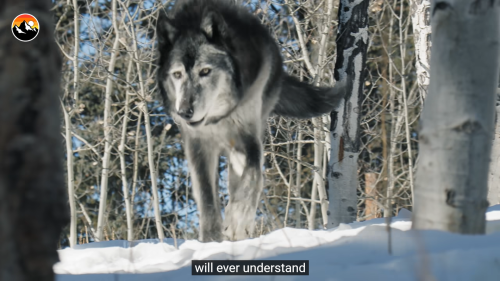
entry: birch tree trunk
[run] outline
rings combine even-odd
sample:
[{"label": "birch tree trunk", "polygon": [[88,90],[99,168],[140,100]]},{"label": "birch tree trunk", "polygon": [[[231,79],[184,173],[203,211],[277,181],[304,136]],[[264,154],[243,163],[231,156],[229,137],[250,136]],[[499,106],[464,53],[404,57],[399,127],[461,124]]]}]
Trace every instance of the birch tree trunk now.
[{"label": "birch tree trunk", "polygon": [[498,1],[486,1],[448,0],[435,3],[432,9],[432,31],[433,53],[431,59],[431,78],[428,95],[421,117],[420,146],[420,157],[416,180],[413,226],[416,229],[436,229],[469,234],[485,233],[485,211],[488,205],[486,199],[489,162],[493,134],[495,94],[498,77],[499,36]]},{"label": "birch tree trunk", "polygon": [[429,69],[430,70],[431,35],[430,16],[430,12],[431,4],[429,0],[411,0],[411,13],[415,48],[416,58],[416,63],[417,81],[422,100],[427,96],[427,90],[430,79]]},{"label": "birch tree trunk", "polygon": [[111,93],[113,89],[113,83],[112,74],[114,70],[118,53],[119,39],[119,32],[116,19],[117,15],[116,6],[116,0],[112,0],[112,15],[113,27],[116,35],[112,49],[111,56],[108,67],[108,75],[105,93],[105,97],[104,118],[103,116],[104,138],[105,148],[103,157],[100,195],[98,221],[97,224],[97,235],[96,239],[99,241],[103,241],[103,231],[106,215],[108,184],[110,161],[112,142],[112,137],[111,132],[113,128],[113,123],[111,119]]},{"label": "birch tree trunk", "polygon": [[[70,211],[70,227],[69,244],[72,249],[75,246],[77,241],[77,223],[76,205],[74,191],[74,169],[73,171],[74,161],[72,144],[71,121],[71,111],[67,112],[63,104],[61,104],[64,116],[65,134],[66,154],[67,174],[67,178],[68,196]],[[75,71],[79,71],[76,68]]]},{"label": "birch tree trunk", "polygon": [[79,98],[78,84],[79,82],[79,71],[78,62],[79,46],[80,42],[79,40],[80,36],[80,32],[79,27],[80,29],[79,20],[79,9],[78,5],[77,0],[73,0],[74,20],[74,29],[73,27],[74,33],[74,54],[72,64],[73,62],[74,71],[73,82],[74,98],[75,106],[77,106],[77,102]]},{"label": "birch tree trunk", "polygon": [[[71,122],[71,118],[74,111],[71,109],[66,110],[63,103],[62,108],[64,114],[66,143],[67,179],[68,197],[70,209],[70,223],[69,230],[70,228],[69,243],[72,248],[76,245],[77,239],[77,222],[76,205],[74,193],[74,161],[72,145],[73,145],[71,129],[72,125]],[[79,79],[78,57],[79,51],[79,13],[77,0],[73,0],[74,20],[74,52],[72,61],[74,73],[73,78],[73,105],[76,109],[78,105],[79,91],[78,87]]]},{"label": "birch tree trunk", "polygon": [[331,141],[331,151],[327,177],[329,190],[329,211],[328,228],[335,227],[342,223],[349,223],[355,221],[357,214],[358,158],[360,151],[360,116],[364,85],[364,72],[368,42],[368,0],[364,0],[352,2],[348,0],[341,0],[339,7],[339,23],[337,45],[337,59],[335,69],[336,80],[349,79],[348,88],[344,102],[337,111],[332,112],[331,117],[330,137]]},{"label": "birch tree trunk", "polygon": [[321,142],[322,138],[322,134],[318,128],[319,124],[318,119],[320,118],[314,118],[313,123],[315,127],[314,130],[314,137],[315,141],[314,146],[314,166],[319,168],[319,170],[314,172],[314,177],[313,184],[311,192],[311,205],[310,214],[308,220],[308,229],[313,231],[316,227],[316,203],[318,192],[321,194],[321,189],[325,190],[324,189],[323,178],[321,177],[322,159],[323,150],[324,146]]},{"label": "birch tree trunk", "polygon": [[[323,73],[323,64],[325,66],[327,45],[328,44],[330,31],[332,27],[332,18],[334,2],[333,0],[329,0],[325,3],[326,13],[323,18],[321,29],[322,29],[318,59],[316,74],[317,87],[318,85]],[[314,163],[315,167],[319,167],[322,171],[326,165],[323,160],[325,146],[321,142],[323,139],[323,121],[321,116],[317,118],[313,118],[315,141],[314,148],[315,146]],[[321,205],[322,228],[325,229],[328,223],[328,203],[325,185],[325,181],[323,175],[319,170],[314,175],[314,179],[313,184],[317,189]],[[309,229],[313,229],[314,225],[315,211],[315,192],[313,191],[310,216]]]},{"label": "birch tree trunk", "polygon": [[[301,142],[303,138],[303,133],[301,129],[300,122],[298,125],[297,132],[298,130],[297,137],[297,142],[298,140],[297,149],[297,159],[298,161],[296,170],[297,170],[295,182],[294,195],[297,198],[302,197],[300,196],[301,192],[301,183],[302,165],[300,165],[300,161],[302,161],[302,146]],[[297,228],[301,228],[301,209],[300,200],[295,200],[295,217],[296,223],[295,227]]]},{"label": "birch tree trunk", "polygon": [[[62,141],[60,133],[60,116],[59,103],[61,59],[58,48],[53,38],[53,18],[50,12],[52,2],[48,0],[5,0],[0,2],[0,280],[32,280],[45,281],[54,280],[53,266],[58,260],[56,248],[62,228],[69,220],[64,177]],[[20,13],[29,13],[37,16],[42,31],[32,42],[24,43],[16,40],[11,33],[11,21]]]},{"label": "birch tree trunk", "polygon": [[487,196],[489,204],[492,205],[500,204],[500,117],[500,93],[498,88],[497,91],[496,110],[495,126],[493,143],[491,155],[490,170],[488,184],[488,196]]},{"label": "birch tree trunk", "polygon": [[148,103],[146,95],[146,88],[141,74],[141,70],[139,62],[139,57],[136,37],[134,33],[133,40],[133,47],[134,57],[136,61],[137,73],[138,73],[140,88],[140,96],[142,100],[139,106],[141,110],[144,117],[145,130],[146,132],[147,146],[148,164],[150,173],[151,183],[151,190],[153,198],[153,203],[155,218],[155,223],[157,230],[158,238],[162,244],[163,243],[164,237],[163,225],[161,216],[161,212],[159,204],[159,197],[157,183],[157,174],[154,162],[152,134],[151,124]]},{"label": "birch tree trunk", "polygon": [[[131,94],[128,90],[126,91],[125,110],[123,115],[121,141],[120,139],[119,152],[121,173],[122,183],[122,188],[126,211],[127,229],[127,240],[132,242],[133,238],[132,210],[130,202],[128,183],[126,169],[125,150],[127,135],[127,128],[129,119],[129,110],[130,96]],[[131,80],[131,76],[133,65],[133,61],[131,56],[127,68],[126,80],[129,84]]]}]

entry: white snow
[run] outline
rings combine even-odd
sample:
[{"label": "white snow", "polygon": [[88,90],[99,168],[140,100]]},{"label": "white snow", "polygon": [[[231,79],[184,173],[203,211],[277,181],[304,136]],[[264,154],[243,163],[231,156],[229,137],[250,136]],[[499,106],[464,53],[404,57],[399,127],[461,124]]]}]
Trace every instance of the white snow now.
[{"label": "white snow", "polygon": [[[312,231],[301,229],[285,228],[257,238],[237,242],[203,243],[193,240],[177,240],[179,250],[175,248],[173,239],[165,239],[166,243],[161,244],[154,240],[130,241],[111,241],[79,245],[79,249],[66,249],[58,251],[61,261],[54,266],[58,281],[76,281],[83,280],[102,281],[189,280],[193,279],[214,280],[393,280],[401,281],[428,280],[500,280],[500,204],[489,208],[486,214],[487,221],[487,235],[461,235],[437,231],[411,231],[411,212],[402,210],[392,223],[392,255],[388,253],[387,243],[388,237],[383,218],[340,226],[336,229]],[[191,276],[191,259],[257,259],[310,260],[309,276]]]},{"label": "white snow", "polygon": [[18,33],[24,33],[26,32],[22,31],[17,25],[15,27]]},{"label": "white snow", "polygon": [[25,22],[24,21],[25,28],[26,30],[30,30],[33,31],[33,29]]}]

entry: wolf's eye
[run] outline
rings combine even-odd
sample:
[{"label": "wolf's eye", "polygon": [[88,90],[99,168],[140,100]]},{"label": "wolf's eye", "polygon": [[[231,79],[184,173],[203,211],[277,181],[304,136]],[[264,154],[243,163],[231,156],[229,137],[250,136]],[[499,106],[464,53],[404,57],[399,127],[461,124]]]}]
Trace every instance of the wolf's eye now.
[{"label": "wolf's eye", "polygon": [[200,71],[199,75],[202,76],[207,76],[209,73],[210,75],[211,69],[209,68],[204,68]]},{"label": "wolf's eye", "polygon": [[179,79],[182,77],[182,73],[179,71],[177,71],[173,73],[174,78]]}]

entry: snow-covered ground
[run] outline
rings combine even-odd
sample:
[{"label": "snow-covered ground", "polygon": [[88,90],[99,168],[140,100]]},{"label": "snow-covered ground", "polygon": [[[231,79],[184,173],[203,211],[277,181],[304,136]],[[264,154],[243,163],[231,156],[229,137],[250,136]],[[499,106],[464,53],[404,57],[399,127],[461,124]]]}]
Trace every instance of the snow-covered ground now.
[{"label": "snow-covered ground", "polygon": [[[165,239],[166,243],[150,240],[135,241],[130,243],[126,241],[112,241],[80,245],[75,249],[66,249],[59,251],[61,261],[54,266],[58,281],[154,281],[202,279],[207,280],[368,280],[395,280],[399,281],[430,280],[448,280],[452,281],[469,280],[500,280],[500,204],[489,208],[487,214],[487,235],[460,235],[437,231],[411,231],[411,213],[403,209],[392,223],[392,254],[388,254],[388,235],[383,218],[343,225],[333,230],[322,230],[312,231],[301,229],[286,228],[258,238],[235,242],[206,243],[190,240],[177,240],[177,250],[172,239]],[[191,263],[192,259],[235,260],[260,259],[285,260],[309,260],[309,276],[191,276]]]}]

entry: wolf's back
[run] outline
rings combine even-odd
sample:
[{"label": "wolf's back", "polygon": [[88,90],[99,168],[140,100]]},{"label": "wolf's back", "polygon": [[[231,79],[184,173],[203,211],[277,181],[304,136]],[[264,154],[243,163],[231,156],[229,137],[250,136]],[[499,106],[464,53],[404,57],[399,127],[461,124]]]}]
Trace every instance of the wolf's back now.
[{"label": "wolf's back", "polygon": [[317,87],[300,81],[296,78],[285,74],[282,80],[280,95],[279,99],[274,109],[274,113],[282,116],[300,118],[312,118],[332,111],[337,107],[345,95],[346,89],[346,80],[338,81],[334,88],[321,87]]}]

